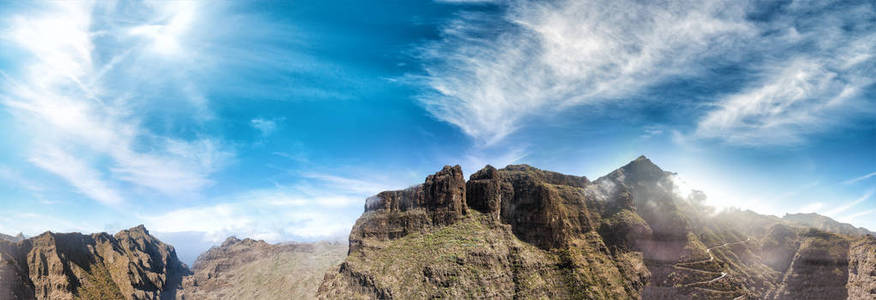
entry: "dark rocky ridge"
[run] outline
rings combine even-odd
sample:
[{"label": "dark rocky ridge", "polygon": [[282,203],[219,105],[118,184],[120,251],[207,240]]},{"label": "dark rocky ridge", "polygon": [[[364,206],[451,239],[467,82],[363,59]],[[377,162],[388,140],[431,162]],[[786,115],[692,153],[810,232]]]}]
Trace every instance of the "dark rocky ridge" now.
[{"label": "dark rocky ridge", "polygon": [[154,238],[142,225],[112,235],[101,233],[86,235],[75,233],[55,233],[49,232],[17,242],[0,241],[0,298],[7,299],[174,299],[182,278],[190,271],[177,258],[174,248]]},{"label": "dark rocky ridge", "polygon": [[868,299],[876,297],[876,290],[868,290],[876,280],[872,276],[872,245],[833,226],[810,229],[808,225],[754,213],[730,210],[715,215],[711,208],[701,205],[706,195],[695,192],[685,198],[675,192],[674,173],[664,171],[643,156],[595,181],[519,165],[498,169],[488,166],[471,175],[465,183],[458,167],[446,167],[420,185],[406,190],[384,192],[367,200],[365,212],[350,232],[350,254],[337,270],[327,273],[318,294],[322,298],[427,298],[431,297],[470,298],[542,298],[618,299],[633,298],[658,299],[838,299]]}]

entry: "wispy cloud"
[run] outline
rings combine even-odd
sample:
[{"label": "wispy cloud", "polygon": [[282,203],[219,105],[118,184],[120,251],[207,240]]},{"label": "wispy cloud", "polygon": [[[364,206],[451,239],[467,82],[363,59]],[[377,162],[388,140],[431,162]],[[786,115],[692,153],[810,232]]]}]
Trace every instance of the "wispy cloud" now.
[{"label": "wispy cloud", "polygon": [[371,181],[322,173],[311,173],[303,175],[307,180],[288,185],[277,185],[273,187],[248,191],[234,195],[215,199],[216,203],[182,208],[155,215],[145,215],[141,217],[150,229],[160,232],[202,232],[209,242],[218,242],[231,235],[252,237],[275,241],[310,239],[335,239],[346,235],[355,220],[359,215],[364,204],[364,199],[383,190],[403,188],[405,186],[382,181]]},{"label": "wispy cloud", "polygon": [[870,215],[874,213],[876,213],[876,209],[869,209],[871,210],[866,210],[862,211],[846,216],[840,218],[840,221],[845,222],[852,222],[856,219],[863,216]]},{"label": "wispy cloud", "polygon": [[123,197],[113,188],[108,184],[100,173],[85,162],[57,149],[47,149],[31,158],[31,162],[65,179],[80,192],[89,197],[107,205],[118,205],[123,201]]},{"label": "wispy cloud", "polygon": [[477,13],[467,13],[444,28],[443,41],[425,46],[424,53],[427,60],[425,82],[433,92],[425,95],[421,99],[429,111],[439,118],[457,126],[467,134],[486,144],[494,143],[518,129],[527,117],[559,111],[572,106],[628,97],[653,84],[678,76],[689,76],[699,71],[696,63],[707,57],[717,57],[740,37],[753,33],[752,27],[742,20],[743,8],[735,2],[697,1],[652,2],[632,1],[559,1],[552,2],[512,1],[502,19]]},{"label": "wispy cloud", "polygon": [[826,215],[834,217],[869,199],[876,191],[876,190],[869,190],[863,195],[855,200],[841,205],[833,209],[829,210],[825,212]]},{"label": "wispy cloud", "polygon": [[876,172],[873,172],[862,176],[850,179],[843,182],[843,184],[852,184],[869,179],[870,178],[876,176]]},{"label": "wispy cloud", "polygon": [[74,222],[65,218],[51,215],[11,210],[4,210],[0,212],[0,233],[13,234],[21,232],[29,236],[36,235],[47,231],[60,232],[97,232],[101,230],[101,227],[88,221],[84,222]]},{"label": "wispy cloud", "polygon": [[276,121],[272,120],[265,119],[259,118],[255,118],[250,121],[250,125],[255,129],[259,131],[263,138],[270,135],[277,129]]},{"label": "wispy cloud", "polygon": [[[793,61],[780,63],[786,65],[768,73],[766,81],[751,89],[725,98],[718,104],[719,108],[710,112],[699,122],[696,135],[700,137],[719,138],[735,144],[761,145],[792,144],[801,142],[807,134],[823,131],[836,125],[836,120],[849,113],[849,109],[856,107],[851,103],[862,89],[873,82],[864,72],[856,74],[848,69],[831,65],[821,59],[812,59],[803,58]],[[838,62],[850,68],[857,66],[844,61]]]},{"label": "wispy cloud", "polygon": [[[148,111],[154,94],[135,95],[116,90],[116,86],[125,86],[132,80],[142,82],[137,72],[149,73],[155,63],[151,46],[162,48],[161,56],[183,44],[176,42],[187,23],[178,20],[195,16],[192,7],[163,10],[161,3],[153,3],[156,15],[147,17],[144,25],[128,23],[121,28],[115,27],[116,6],[83,2],[52,2],[12,18],[10,28],[4,28],[2,35],[4,46],[21,50],[28,63],[19,74],[4,74],[0,104],[10,109],[22,130],[27,129],[30,135],[30,162],[63,178],[83,194],[105,204],[115,205],[123,202],[123,193],[118,187],[122,182],[176,196],[192,195],[211,183],[209,175],[223,165],[234,154],[214,138],[183,139],[156,133],[143,124],[144,110]],[[146,40],[129,38],[125,28],[136,33],[149,26],[158,26]],[[122,45],[106,44],[109,37],[122,41]],[[159,78],[150,83],[165,84]],[[204,102],[195,95],[193,102]],[[164,25],[156,25],[157,20],[164,20]],[[180,85],[190,85],[184,81]]]},{"label": "wispy cloud", "polygon": [[422,104],[436,117],[454,125],[483,144],[492,145],[530,123],[544,120],[574,106],[603,104],[615,101],[637,101],[650,88],[694,78],[708,78],[725,71],[716,70],[728,65],[737,66],[742,79],[732,87],[713,85],[698,99],[660,99],[656,104],[691,104],[702,115],[675,122],[693,124],[693,132],[685,133],[687,140],[712,139],[743,145],[783,145],[799,143],[809,135],[847,125],[836,120],[874,112],[872,102],[861,97],[863,90],[874,83],[871,73],[876,51],[876,37],[865,24],[875,16],[871,4],[836,5],[811,2],[796,2],[767,9],[758,3],[741,1],[546,1],[506,1],[501,18],[478,12],[466,12],[445,27],[441,40],[423,47],[426,74],[421,80],[429,88],[421,97]]},{"label": "wispy cloud", "polygon": [[808,3],[796,2],[778,9],[781,15],[759,27],[764,34],[758,39],[769,48],[757,47],[745,50],[766,57],[752,77],[759,78],[738,92],[721,98],[715,109],[707,113],[699,122],[695,133],[697,137],[713,138],[736,144],[751,145],[781,145],[802,143],[809,135],[849,125],[849,121],[862,114],[871,114],[875,112],[870,101],[861,97],[861,92],[875,82],[871,72],[876,59],[873,54],[876,49],[876,37],[866,24],[876,15],[871,4],[849,5],[832,5],[814,2]]}]

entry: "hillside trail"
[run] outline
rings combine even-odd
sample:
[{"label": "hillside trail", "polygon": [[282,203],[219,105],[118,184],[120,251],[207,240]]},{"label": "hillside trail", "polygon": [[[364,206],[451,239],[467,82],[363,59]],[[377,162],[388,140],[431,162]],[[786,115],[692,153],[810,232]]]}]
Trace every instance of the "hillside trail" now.
[{"label": "hillside trail", "polygon": [[[709,259],[700,261],[681,263],[677,263],[674,267],[681,269],[692,270],[703,272],[714,273],[720,273],[720,275],[716,277],[709,280],[702,281],[685,284],[684,286],[691,286],[701,284],[708,284],[722,279],[728,276],[728,273],[724,272],[717,272],[702,270],[700,270],[682,266],[680,265],[689,264],[693,264],[705,262],[710,262],[715,260],[715,258],[711,251],[713,249],[730,245],[738,244],[747,242],[751,240],[750,237],[745,240],[733,242],[730,242],[708,248],[707,247],[706,252],[709,256]],[[741,299],[745,295],[734,298],[734,300]],[[712,290],[718,292],[722,291],[706,288],[702,289]]]}]

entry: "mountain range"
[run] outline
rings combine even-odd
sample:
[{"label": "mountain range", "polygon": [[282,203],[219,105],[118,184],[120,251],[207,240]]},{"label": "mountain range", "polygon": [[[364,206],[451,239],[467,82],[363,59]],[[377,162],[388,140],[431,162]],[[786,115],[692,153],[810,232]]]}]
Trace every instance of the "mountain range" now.
[{"label": "mountain range", "polygon": [[412,188],[380,193],[365,200],[364,211],[351,230],[348,243],[272,244],[256,240],[231,238],[201,255],[191,268],[180,262],[173,247],[156,239],[142,226],[110,234],[46,233],[31,238],[0,238],[0,299],[283,299],[287,298],[356,299],[485,298],[622,299],[876,299],[876,239],[870,231],[814,214],[790,214],[780,218],[737,209],[716,210],[703,204],[706,196],[700,192],[680,194],[674,173],[666,172],[643,156],[597,180],[543,170],[526,165],[510,165],[500,170],[488,165],[465,179],[460,166],[447,166]]}]

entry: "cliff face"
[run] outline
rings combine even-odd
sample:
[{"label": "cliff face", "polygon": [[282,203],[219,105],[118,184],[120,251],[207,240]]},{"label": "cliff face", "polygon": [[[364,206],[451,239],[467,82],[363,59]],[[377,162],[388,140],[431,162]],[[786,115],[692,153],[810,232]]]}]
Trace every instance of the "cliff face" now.
[{"label": "cliff face", "polygon": [[269,244],[261,240],[241,239],[231,237],[219,246],[212,248],[198,257],[193,267],[193,275],[185,278],[179,299],[309,299],[314,297],[325,271],[338,264],[342,261],[347,252],[347,246],[336,243]]},{"label": "cliff face", "polygon": [[365,213],[356,223],[350,237],[350,245],[351,251],[360,248],[365,239],[397,239],[426,228],[452,224],[465,215],[468,210],[465,200],[465,181],[460,166],[451,167],[445,166],[442,170],[428,177],[424,183],[404,190],[383,192],[366,200]]},{"label": "cliff face", "polygon": [[184,275],[188,273],[187,267],[178,260],[174,249],[151,236],[142,225],[119,233],[114,236],[104,233],[85,235],[77,233],[47,233],[15,243],[0,241],[0,298],[11,299],[173,299]]},{"label": "cliff face", "polygon": [[844,299],[868,299],[874,294],[873,241],[854,242],[857,237],[823,231],[837,228],[814,229],[805,224],[753,213],[731,210],[716,214],[702,203],[706,196],[700,192],[680,193],[673,173],[664,171],[643,156],[597,180],[545,171],[521,164],[499,169],[488,166],[472,174],[466,183],[458,167],[447,167],[428,178],[424,184],[404,190],[383,192],[367,200],[365,211],[351,231],[349,254],[338,268],[326,274],[317,294],[322,298],[522,298],[631,299]]},{"label": "cliff face", "polygon": [[848,293],[849,299],[876,299],[876,238],[871,236],[860,239],[852,244],[849,252]]},{"label": "cliff face", "polygon": [[[350,254],[337,270],[327,274],[319,290],[319,296],[325,298],[394,298],[452,297],[499,298],[528,297],[573,298],[595,295],[605,298],[637,298],[648,277],[641,255],[632,251],[626,235],[616,236],[623,231],[647,235],[650,229],[635,215],[633,206],[605,202],[586,189],[591,184],[585,177],[569,176],[521,165],[498,170],[489,166],[473,175],[466,184],[458,167],[448,167],[429,177],[423,185],[406,190],[381,193],[367,201],[366,211],[353,228],[350,238]],[[608,226],[619,230],[605,230],[613,235],[604,239],[599,230]],[[629,197],[625,192],[606,196],[616,198]]]}]

